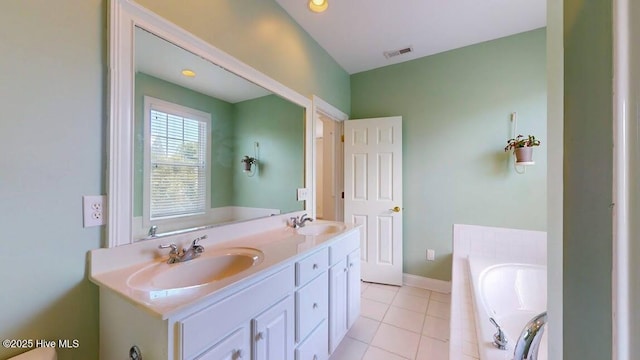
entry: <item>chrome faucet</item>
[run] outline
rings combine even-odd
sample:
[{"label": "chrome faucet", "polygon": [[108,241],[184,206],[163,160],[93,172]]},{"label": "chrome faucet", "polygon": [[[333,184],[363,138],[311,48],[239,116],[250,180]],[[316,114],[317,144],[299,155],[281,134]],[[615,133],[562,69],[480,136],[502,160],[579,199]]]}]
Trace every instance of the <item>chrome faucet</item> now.
[{"label": "chrome faucet", "polygon": [[507,346],[508,340],[505,334],[497,323],[494,318],[490,318],[489,321],[497,328],[497,332],[493,335],[494,342],[493,343],[498,349],[502,350],[506,350]]},{"label": "chrome faucet", "polygon": [[520,335],[517,341],[514,352],[514,360],[537,360],[540,341],[544,332],[544,327],[547,322],[547,313],[546,311],[531,319],[525,326]]},{"label": "chrome faucet", "polygon": [[207,235],[204,235],[193,240],[190,249],[183,248],[180,252],[176,244],[169,244],[159,245],[159,249],[171,248],[171,251],[169,253],[169,258],[167,261],[168,264],[172,264],[178,262],[183,262],[191,260],[197,257],[204,252],[204,247],[198,244],[199,241],[207,238]]},{"label": "chrome faucet", "polygon": [[308,217],[306,213],[298,217],[292,217],[290,218],[291,222],[291,227],[294,228],[304,227],[306,222],[312,222],[313,220],[312,218]]},{"label": "chrome faucet", "polygon": [[156,237],[157,227],[156,225],[152,226],[151,226],[148,232],[148,237],[152,238],[155,237]]}]

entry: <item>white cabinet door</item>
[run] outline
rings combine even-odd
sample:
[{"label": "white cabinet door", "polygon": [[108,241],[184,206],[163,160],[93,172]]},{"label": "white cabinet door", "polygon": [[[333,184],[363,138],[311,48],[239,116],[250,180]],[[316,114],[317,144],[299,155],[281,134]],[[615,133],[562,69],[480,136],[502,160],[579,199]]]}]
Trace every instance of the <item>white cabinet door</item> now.
[{"label": "white cabinet door", "polygon": [[252,336],[254,347],[254,355],[253,360],[293,360],[294,342],[294,299],[288,295],[285,299],[274,305],[252,320]]},{"label": "white cabinet door", "polygon": [[197,360],[250,360],[250,350],[249,327],[247,322],[247,326],[243,326],[238,329],[200,356],[195,359]]},{"label": "white cabinet door", "polygon": [[348,267],[347,284],[348,288],[347,293],[347,315],[348,319],[347,324],[349,329],[355,323],[360,313],[361,286],[360,273],[360,249],[359,249],[348,255]]},{"label": "white cabinet door", "polygon": [[348,271],[346,258],[333,265],[329,272],[329,323],[329,350],[332,354],[348,330],[347,298],[348,280]]}]

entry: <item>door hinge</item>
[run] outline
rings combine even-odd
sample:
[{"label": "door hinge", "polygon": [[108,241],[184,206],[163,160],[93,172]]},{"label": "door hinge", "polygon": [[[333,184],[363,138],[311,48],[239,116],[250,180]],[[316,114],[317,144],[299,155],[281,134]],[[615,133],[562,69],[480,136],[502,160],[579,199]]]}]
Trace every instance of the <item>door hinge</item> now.
[{"label": "door hinge", "polygon": [[344,142],[344,135],[341,135],[341,142]]}]

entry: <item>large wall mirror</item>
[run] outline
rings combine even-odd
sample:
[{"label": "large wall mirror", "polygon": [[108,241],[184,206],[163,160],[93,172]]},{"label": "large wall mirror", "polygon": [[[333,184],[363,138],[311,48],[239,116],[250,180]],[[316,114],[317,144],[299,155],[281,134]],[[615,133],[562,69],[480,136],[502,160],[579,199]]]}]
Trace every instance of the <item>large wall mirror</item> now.
[{"label": "large wall mirror", "polygon": [[131,1],[113,0],[111,4],[111,44],[110,49],[111,105],[108,247],[117,246],[148,238],[210,226],[216,226],[306,210],[313,212],[312,198],[300,202],[296,195],[299,187],[313,189],[310,100],[240,62]]}]

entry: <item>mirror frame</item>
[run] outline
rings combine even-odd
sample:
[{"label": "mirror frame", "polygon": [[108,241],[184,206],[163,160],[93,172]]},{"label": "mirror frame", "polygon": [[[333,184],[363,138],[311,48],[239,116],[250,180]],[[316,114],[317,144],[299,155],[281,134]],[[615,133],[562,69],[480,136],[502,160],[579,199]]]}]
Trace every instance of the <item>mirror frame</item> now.
[{"label": "mirror frame", "polygon": [[134,35],[136,27],[140,27],[237,75],[269,91],[304,108],[305,112],[304,143],[305,154],[304,169],[304,185],[310,195],[304,205],[305,211],[315,218],[315,180],[313,132],[315,127],[312,120],[312,101],[201,39],[143,7],[131,0],[111,0],[109,10],[109,61],[108,65],[109,79],[109,97],[108,182],[107,186],[108,202],[108,218],[106,230],[107,248],[133,243],[132,230],[133,202],[133,153],[134,69]]}]

